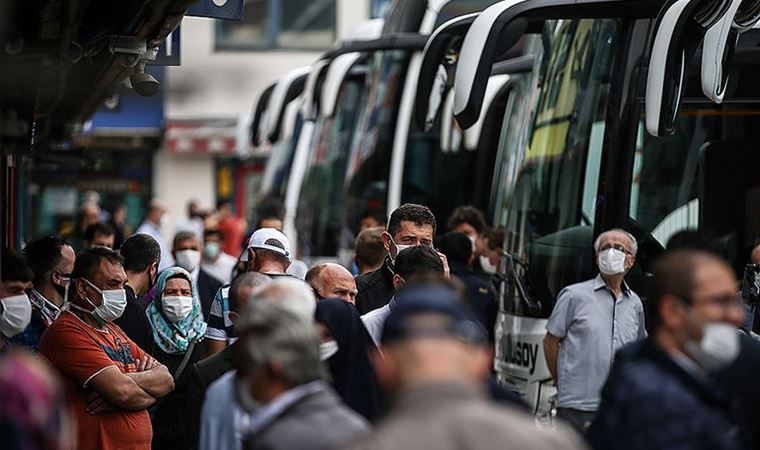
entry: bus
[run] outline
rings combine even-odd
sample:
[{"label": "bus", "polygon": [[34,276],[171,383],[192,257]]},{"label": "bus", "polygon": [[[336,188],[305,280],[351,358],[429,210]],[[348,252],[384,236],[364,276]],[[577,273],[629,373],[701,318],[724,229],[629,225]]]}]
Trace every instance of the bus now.
[{"label": "bus", "polygon": [[[760,61],[757,48],[760,32],[751,28],[757,20],[740,8],[745,15],[723,44],[697,51],[703,39],[731,10],[729,1],[523,0],[497,3],[476,17],[465,38],[456,71],[454,107],[458,122],[466,129],[477,121],[484,92],[483,83],[496,56],[514,44],[516,35],[525,31],[540,35],[543,49],[536,55],[533,84],[520,112],[506,116],[501,135],[510,141],[499,157],[491,195],[493,224],[505,226],[507,233],[502,264],[495,369],[500,380],[518,389],[539,416],[549,416],[555,389],[544,358],[542,344],[546,322],[562,287],[594,277],[596,273],[592,246],[595,236],[615,226],[629,230],[640,242],[636,264],[626,280],[634,291],[644,294],[645,281],[655,259],[661,254],[669,238],[680,230],[693,229],[720,243],[739,276],[760,230],[760,179],[753,175],[760,169],[757,102],[760,98],[753,76]],[[719,77],[704,68],[705,64],[723,67]]]}]

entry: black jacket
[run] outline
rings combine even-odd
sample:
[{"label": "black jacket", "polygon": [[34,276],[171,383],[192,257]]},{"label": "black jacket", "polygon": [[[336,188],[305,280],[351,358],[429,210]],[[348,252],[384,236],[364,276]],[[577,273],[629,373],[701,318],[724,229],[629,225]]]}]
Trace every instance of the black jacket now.
[{"label": "black jacket", "polygon": [[377,270],[360,276],[356,278],[356,283],[358,292],[356,298],[356,305],[362,315],[371,311],[382,307],[389,303],[395,292],[393,285],[393,277],[394,273],[390,259],[386,257],[384,264]]},{"label": "black jacket", "polygon": [[489,283],[475,273],[465,265],[455,261],[449,261],[451,275],[455,276],[465,285],[467,292],[467,301],[471,309],[486,330],[488,330],[490,342],[493,342],[494,336],[494,330],[498,308],[493,289]]},{"label": "black jacket", "polygon": [[[146,305],[138,298],[133,290],[130,286],[126,286],[127,303],[121,316],[114,321],[132,341],[136,343],[141,349],[150,354],[154,343],[153,332],[146,314]],[[156,355],[150,355],[156,358]]]},{"label": "black jacket", "polygon": [[200,299],[202,312],[204,319],[208,322],[209,315],[214,298],[217,292],[224,284],[211,275],[206,272],[201,268],[198,275],[197,290]]}]

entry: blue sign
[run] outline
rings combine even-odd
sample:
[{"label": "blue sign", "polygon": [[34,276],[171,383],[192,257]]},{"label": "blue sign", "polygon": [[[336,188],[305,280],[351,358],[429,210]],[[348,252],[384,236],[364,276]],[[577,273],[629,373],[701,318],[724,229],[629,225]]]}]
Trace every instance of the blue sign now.
[{"label": "blue sign", "polygon": [[165,41],[160,44],[155,61],[147,61],[147,65],[168,66],[180,66],[180,37],[181,33],[180,31],[181,27],[179,25],[175,30],[168,35]]},{"label": "blue sign", "polygon": [[221,19],[227,19],[243,21],[244,0],[199,0],[189,7],[185,16],[193,16],[214,18]]},{"label": "blue sign", "polygon": [[[151,97],[142,97],[130,89],[123,87],[105,101],[103,105],[84,126],[84,134],[119,134],[127,132],[133,135],[160,135],[164,121],[163,92],[166,87],[162,86],[158,93]],[[157,66],[155,67],[146,67],[145,72],[150,74],[160,81],[164,79],[164,67]]]}]

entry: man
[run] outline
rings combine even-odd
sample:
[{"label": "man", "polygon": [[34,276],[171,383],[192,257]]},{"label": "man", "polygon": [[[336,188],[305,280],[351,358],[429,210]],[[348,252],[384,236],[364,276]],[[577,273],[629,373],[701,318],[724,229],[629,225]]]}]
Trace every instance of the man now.
[{"label": "man", "polygon": [[222,234],[216,229],[206,229],[204,232],[204,245],[202,269],[224,284],[228,284],[231,280],[232,273],[234,268],[237,263],[237,258],[222,251]]},{"label": "man", "polygon": [[33,283],[34,287],[29,292],[29,297],[32,307],[31,321],[25,330],[12,339],[13,345],[22,345],[36,353],[39,348],[39,344],[42,333],[58,316],[66,300],[66,296],[75,260],[75,254],[73,248],[61,239],[55,236],[47,236],[28,243],[24,249],[23,256],[34,274]]},{"label": "man", "polygon": [[217,203],[218,220],[219,218],[218,227],[224,238],[222,245],[222,249],[226,254],[235,255],[239,254],[244,235],[244,225],[240,219],[233,215],[232,203],[226,199]]},{"label": "man", "polygon": [[625,345],[645,337],[643,306],[638,295],[631,290],[624,281],[624,277],[634,264],[637,250],[637,242],[633,236],[621,229],[612,229],[599,235],[593,246],[600,274],[593,279],[566,287],[560,293],[546,327],[547,333],[544,339],[544,348],[547,365],[558,388],[558,416],[568,422],[581,433],[594,417],[600,401],[600,391],[607,377],[615,353]]},{"label": "man", "polygon": [[458,232],[449,232],[440,239],[439,246],[440,251],[446,255],[452,275],[458,278],[465,285],[467,292],[466,300],[480,322],[489,333],[489,341],[493,343],[494,335],[494,329],[498,307],[493,289],[490,284],[474,273],[472,267],[475,260],[475,255],[471,241],[466,234]]},{"label": "man", "polygon": [[356,238],[354,260],[360,276],[379,269],[383,266],[385,255],[385,250],[383,246],[383,238],[384,226],[363,229]]},{"label": "man", "polygon": [[602,395],[602,402],[597,417],[588,432],[589,441],[596,449],[737,449],[744,448],[731,413],[726,390],[732,387],[717,382],[710,373],[735,361],[740,351],[739,335],[736,329],[744,320],[744,311],[737,299],[735,277],[730,267],[718,258],[706,252],[678,250],[667,254],[656,263],[652,283],[652,294],[649,301],[652,334],[645,340],[619,351]]},{"label": "man", "polygon": [[[239,341],[235,341],[223,351],[197,364],[199,378],[210,384],[203,404],[200,446],[201,450],[224,449],[239,449],[242,439],[242,432],[247,429],[250,421],[250,414],[242,409],[234,402],[235,394],[235,373],[233,369],[233,355],[239,351]],[[237,322],[240,315],[251,302],[271,302],[278,303],[298,314],[305,319],[313,320],[315,299],[304,283],[285,278],[275,280],[258,273],[248,273],[242,277],[256,276],[257,287],[241,290],[238,294],[239,305],[234,304],[231,296],[230,307],[236,309],[231,314],[233,322]],[[231,291],[236,287],[234,282]]]},{"label": "man", "polygon": [[512,448],[517,449],[583,449],[577,437],[561,426],[551,431],[537,428],[532,417],[512,408],[507,409],[489,401],[483,381],[489,374],[493,359],[486,343],[486,333],[473,316],[461,305],[461,300],[454,291],[443,286],[417,284],[404,290],[407,299],[391,312],[384,326],[382,334],[382,356],[375,352],[373,360],[380,383],[396,397],[393,406],[386,419],[379,424],[374,434],[350,447],[354,450],[375,449],[404,449],[435,450]]},{"label": "man", "polygon": [[360,219],[359,228],[360,232],[371,228],[384,227],[386,223],[386,217],[384,212],[379,210],[374,209],[370,209],[365,211],[362,215]]},{"label": "man", "polygon": [[5,248],[2,253],[2,262],[0,286],[0,355],[8,346],[8,341],[26,329],[30,322],[32,314],[32,307],[26,292],[32,285],[33,273],[26,265],[24,259],[19,256],[12,250]]},{"label": "man", "polygon": [[450,232],[458,232],[463,233],[469,237],[473,243],[477,241],[483,231],[487,228],[483,213],[476,208],[471,206],[460,206],[455,209],[449,218],[447,224]]},{"label": "man", "polygon": [[149,204],[145,220],[136,231],[136,234],[146,234],[153,238],[160,245],[161,253],[160,264],[158,268],[159,272],[174,265],[174,261],[168,246],[163,237],[161,230],[163,224],[162,220],[166,214],[166,209],[163,203],[158,199],[153,198]]},{"label": "man", "polygon": [[[403,249],[398,254],[394,265],[395,271],[393,278],[394,291],[398,292],[405,284],[412,281],[413,279],[432,275],[442,277],[446,274],[443,263],[437,253],[430,246],[420,245]],[[360,317],[377,347],[380,343],[380,338],[384,322],[399,302],[394,298],[387,304]]]},{"label": "man", "polygon": [[87,249],[96,246],[102,246],[110,248],[114,248],[115,236],[115,230],[110,225],[103,223],[96,223],[88,226],[84,233],[84,248]]},{"label": "man", "polygon": [[500,262],[502,258],[505,235],[504,229],[501,227],[494,228],[486,227],[481,234],[481,238],[476,244],[476,258],[473,264],[473,271],[486,281],[493,282],[493,275],[497,274]]},{"label": "man", "polygon": [[203,215],[199,206],[199,201],[196,199],[190,199],[186,205],[187,216],[180,220],[176,227],[176,232],[180,232],[185,231],[194,233],[198,240],[202,238],[204,230],[204,224]]},{"label": "man", "polygon": [[383,266],[376,270],[360,276],[356,280],[358,291],[356,298],[356,304],[360,312],[364,314],[387,305],[394,294],[393,277],[393,262],[400,250],[412,246],[424,245],[432,248],[436,225],[435,217],[428,207],[415,204],[405,204],[396,209],[390,216],[387,229],[382,235],[383,245],[386,255]]},{"label": "man", "polygon": [[363,418],[343,404],[324,378],[324,370],[319,355],[319,339],[313,321],[276,302],[268,301],[253,301],[241,321],[241,338],[236,367],[235,383],[238,387],[236,398],[239,405],[252,415],[244,439],[244,448],[288,449],[337,449],[369,433],[369,426]]},{"label": "man", "polygon": [[[260,272],[272,278],[281,277],[291,277],[285,273],[290,264],[290,243],[286,236],[277,230],[270,228],[264,228],[256,231],[251,237],[246,250],[240,258],[246,265],[246,272]],[[228,287],[221,287],[216,294],[209,314],[208,325],[205,336],[207,356],[210,356],[222,350],[228,345],[232,328],[232,323],[229,319],[228,314],[229,308],[227,296],[229,291]]]},{"label": "man", "polygon": [[306,281],[313,289],[317,299],[336,298],[355,304],[355,298],[357,293],[355,280],[349,271],[339,264],[331,263],[317,264],[309,270],[306,275]]},{"label": "man", "polygon": [[142,349],[151,349],[154,341],[152,328],[146,314],[146,305],[141,298],[152,288],[156,281],[160,259],[160,248],[158,242],[147,234],[136,234],[127,238],[123,243],[120,249],[120,254],[123,259],[123,265],[127,278],[127,284],[125,288],[127,299],[127,303],[121,316],[114,321],[130,339]]},{"label": "man", "polygon": [[77,216],[77,222],[74,229],[64,235],[69,243],[74,248],[75,252],[84,250],[85,232],[89,226],[100,222],[102,212],[98,203],[94,201],[90,200],[88,201],[84,201],[80,207]]},{"label": "man", "polygon": [[204,318],[208,319],[213,301],[214,297],[223,284],[214,277],[206,272],[201,266],[201,261],[203,256],[200,239],[194,232],[186,231],[181,231],[174,236],[173,243],[172,252],[176,265],[186,270],[190,273],[201,303],[201,310]]},{"label": "man", "polygon": [[62,376],[69,405],[76,419],[78,449],[83,450],[110,448],[150,450],[152,435],[151,423],[147,409],[173,389],[174,383],[170,373],[129,339],[118,326],[111,322],[123,312],[126,301],[125,287],[127,280],[119,254],[104,247],[94,247],[78,255],[72,275],[72,285],[70,289],[70,307],[44,332],[40,345],[40,354],[49,360]]}]

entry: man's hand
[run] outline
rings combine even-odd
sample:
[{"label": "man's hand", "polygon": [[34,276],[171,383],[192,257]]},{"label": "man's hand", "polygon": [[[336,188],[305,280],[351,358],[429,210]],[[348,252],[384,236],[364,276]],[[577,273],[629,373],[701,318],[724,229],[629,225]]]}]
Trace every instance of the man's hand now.
[{"label": "man's hand", "polygon": [[92,390],[88,395],[87,399],[86,412],[92,415],[96,415],[112,411],[116,409],[116,407],[105,399],[99,394],[96,391]]},{"label": "man's hand", "polygon": [[146,355],[137,362],[137,372],[144,372],[149,370],[158,365],[157,361],[149,355]]},{"label": "man's hand", "polygon": [[439,257],[440,258],[444,268],[444,276],[447,280],[448,279],[450,278],[450,270],[448,262],[446,255],[436,250]]}]

